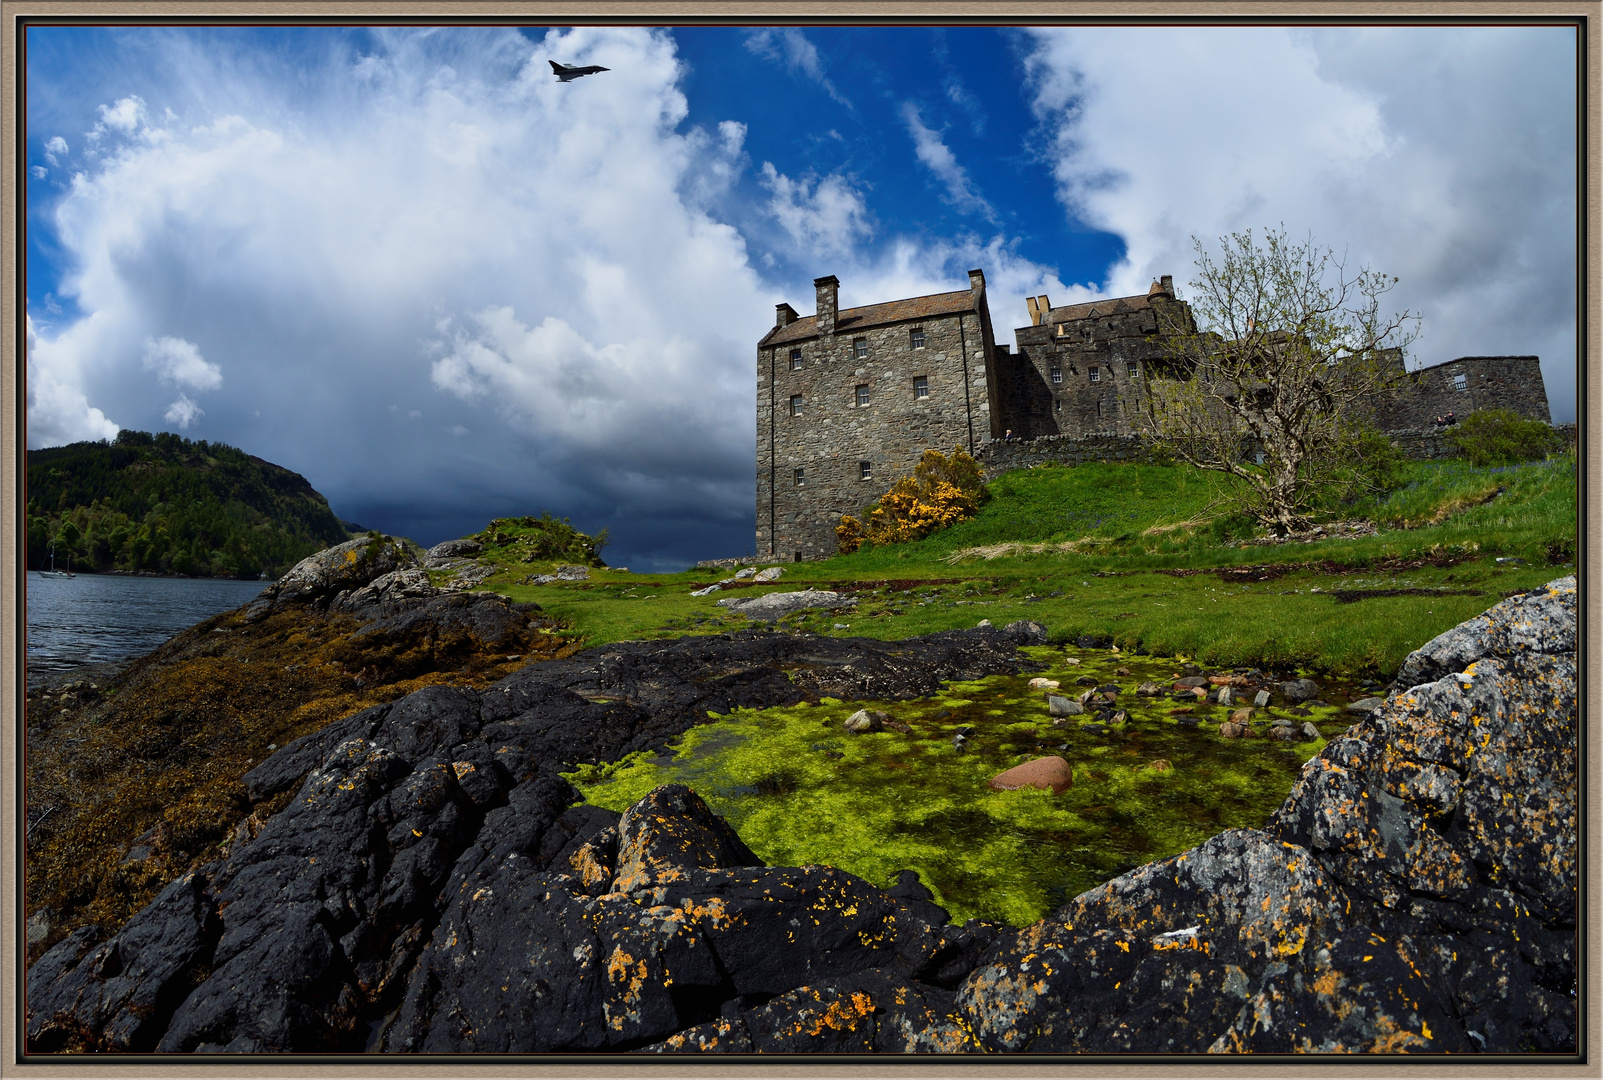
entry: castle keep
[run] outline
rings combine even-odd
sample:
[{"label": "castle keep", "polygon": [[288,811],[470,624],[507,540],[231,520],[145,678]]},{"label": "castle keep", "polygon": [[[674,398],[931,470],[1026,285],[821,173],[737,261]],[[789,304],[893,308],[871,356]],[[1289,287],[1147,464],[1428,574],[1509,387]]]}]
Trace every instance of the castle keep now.
[{"label": "castle keep", "polygon": [[[832,276],[815,279],[815,315],[801,318],[787,302],[777,305],[775,326],[758,342],[756,555],[802,561],[836,553],[835,526],[843,514],[857,514],[915,465],[923,450],[962,447],[981,459],[991,474],[1022,464],[1025,457],[1071,461],[1139,456],[1138,421],[1127,410],[1140,399],[1144,379],[1183,376],[1166,360],[1162,327],[1196,328],[1189,306],[1177,297],[1167,274],[1145,293],[1055,308],[1045,296],[1028,298],[1030,325],[1014,330],[1017,352],[994,340],[982,271],[975,269],[965,290],[838,310],[839,281]],[[1524,418],[1551,422],[1537,356],[1463,357],[1405,374],[1396,389],[1374,405],[1375,424],[1386,432],[1418,431],[1449,411],[1461,418],[1478,408],[1509,408]]]},{"label": "castle keep", "polygon": [[874,500],[929,447],[975,449],[1004,432],[996,425],[993,395],[995,348],[982,271],[972,270],[968,289],[838,311],[838,280],[833,276],[816,279],[816,315],[800,318],[788,303],[777,305],[776,325],[758,344],[757,505],[757,553],[801,560],[826,557],[837,551],[834,528],[840,517]]}]

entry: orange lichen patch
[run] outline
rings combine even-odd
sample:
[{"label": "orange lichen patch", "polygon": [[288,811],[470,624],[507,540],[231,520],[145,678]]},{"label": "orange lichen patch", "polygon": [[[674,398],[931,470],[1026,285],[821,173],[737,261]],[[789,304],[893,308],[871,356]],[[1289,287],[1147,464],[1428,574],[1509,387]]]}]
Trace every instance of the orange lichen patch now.
[{"label": "orange lichen patch", "polygon": [[[821,1035],[826,1029],[839,1031],[856,1029],[863,1019],[872,1015],[874,1007],[871,996],[862,992],[852,992],[847,998],[831,1000],[823,1011],[801,1019],[797,1030],[804,1030],[811,1036]],[[811,991],[816,1001],[819,997],[816,991]]]},{"label": "orange lichen patch", "polygon": [[570,867],[582,887],[587,891],[608,881],[612,874],[610,863],[603,861],[594,845],[586,844],[572,854],[569,859]]}]

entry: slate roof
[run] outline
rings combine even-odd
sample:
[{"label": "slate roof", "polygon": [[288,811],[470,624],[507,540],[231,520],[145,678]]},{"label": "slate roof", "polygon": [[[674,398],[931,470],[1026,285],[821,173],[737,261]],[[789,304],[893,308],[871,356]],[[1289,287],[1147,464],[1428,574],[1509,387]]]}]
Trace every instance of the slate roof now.
[{"label": "slate roof", "polygon": [[1150,308],[1150,293],[1134,296],[1104,299],[1063,307],[1055,307],[1050,310],[1047,321],[1052,325],[1093,316],[1103,316],[1132,313]]},{"label": "slate roof", "polygon": [[[874,326],[975,310],[972,290],[966,290],[936,294],[841,310],[837,315],[836,334],[851,334]],[[759,344],[769,346],[815,337],[818,333],[816,315],[799,318],[787,326],[773,329]]]}]

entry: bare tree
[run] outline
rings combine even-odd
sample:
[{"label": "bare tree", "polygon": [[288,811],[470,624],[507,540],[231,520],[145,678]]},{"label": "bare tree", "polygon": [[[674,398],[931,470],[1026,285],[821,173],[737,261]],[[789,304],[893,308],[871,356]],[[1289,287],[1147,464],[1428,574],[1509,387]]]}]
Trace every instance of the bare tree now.
[{"label": "bare tree", "polygon": [[1170,315],[1163,329],[1166,363],[1156,367],[1126,408],[1134,410],[1154,446],[1200,468],[1224,472],[1237,479],[1235,504],[1267,528],[1280,535],[1307,527],[1311,510],[1334,489],[1362,481],[1357,459],[1369,427],[1367,402],[1405,376],[1401,351],[1417,336],[1419,316],[1407,311],[1382,315],[1381,299],[1399,280],[1365,267],[1349,272],[1344,258],[1308,239],[1289,243],[1283,227],[1257,242],[1250,230],[1221,239],[1218,262],[1194,236],[1198,277],[1191,282],[1194,326]]}]

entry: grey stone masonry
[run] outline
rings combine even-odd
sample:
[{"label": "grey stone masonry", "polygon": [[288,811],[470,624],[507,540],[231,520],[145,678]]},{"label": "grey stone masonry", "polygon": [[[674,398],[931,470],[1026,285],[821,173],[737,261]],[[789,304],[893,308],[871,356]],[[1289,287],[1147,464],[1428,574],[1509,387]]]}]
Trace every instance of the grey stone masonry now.
[{"label": "grey stone masonry", "polygon": [[910,473],[925,448],[972,450],[1000,432],[991,395],[994,343],[982,271],[973,270],[966,290],[840,310],[836,277],[817,278],[815,316],[799,318],[788,304],[777,305],[776,325],[757,345],[757,553],[767,559],[822,559],[837,552],[835,527],[842,515],[858,513],[881,496],[898,477]]},{"label": "grey stone masonry", "polygon": [[1480,409],[1508,409],[1525,419],[1552,423],[1538,356],[1482,356],[1459,358],[1407,373],[1401,378],[1395,390],[1378,401],[1374,411],[1375,424],[1384,432],[1432,427],[1437,417],[1452,412],[1459,420]]},{"label": "grey stone masonry", "polygon": [[1134,411],[1141,398],[1144,380],[1170,373],[1164,353],[1164,331],[1174,326],[1193,333],[1196,327],[1188,304],[1175,298],[1171,276],[1165,275],[1143,295],[1113,298],[1054,308],[1046,297],[1033,298],[1029,303],[1032,325],[1014,330],[1018,354],[998,353],[1006,427],[1025,439],[1044,436],[1132,435],[1137,429]]}]

